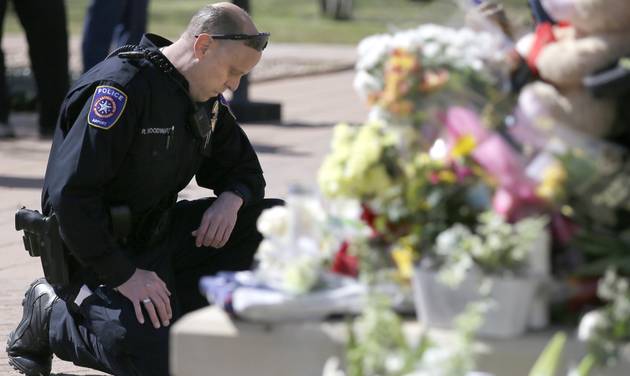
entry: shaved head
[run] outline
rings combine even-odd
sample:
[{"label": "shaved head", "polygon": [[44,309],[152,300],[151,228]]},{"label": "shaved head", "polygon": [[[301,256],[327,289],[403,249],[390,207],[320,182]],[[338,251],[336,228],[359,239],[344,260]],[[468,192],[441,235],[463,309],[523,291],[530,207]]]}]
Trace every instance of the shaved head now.
[{"label": "shaved head", "polygon": [[224,2],[208,5],[198,11],[192,18],[186,30],[187,35],[194,36],[204,33],[209,34],[253,34],[258,32],[253,22],[248,14],[242,9],[232,3]]},{"label": "shaved head", "polygon": [[269,37],[269,33],[259,33],[249,15],[242,9],[229,2],[222,2],[202,7],[192,18],[187,28],[177,41],[161,50],[166,57],[189,82],[189,94],[195,101],[202,102],[218,95],[226,90],[236,90],[242,77],[251,71],[260,60]]}]

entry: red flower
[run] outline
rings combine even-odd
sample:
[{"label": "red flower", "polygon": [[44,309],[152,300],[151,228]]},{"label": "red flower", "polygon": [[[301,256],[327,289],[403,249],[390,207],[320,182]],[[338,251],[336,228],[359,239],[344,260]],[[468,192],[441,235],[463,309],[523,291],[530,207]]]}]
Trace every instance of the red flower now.
[{"label": "red flower", "polygon": [[353,256],[348,253],[349,243],[346,241],[344,241],[336,255],[331,268],[331,271],[335,273],[350,276],[355,278],[358,274],[358,262],[357,258]]},{"label": "red flower", "polygon": [[365,204],[361,204],[362,210],[362,212],[360,218],[362,220],[369,226],[372,231],[372,236],[376,236],[378,235],[378,231],[376,229],[375,224],[376,214]]}]

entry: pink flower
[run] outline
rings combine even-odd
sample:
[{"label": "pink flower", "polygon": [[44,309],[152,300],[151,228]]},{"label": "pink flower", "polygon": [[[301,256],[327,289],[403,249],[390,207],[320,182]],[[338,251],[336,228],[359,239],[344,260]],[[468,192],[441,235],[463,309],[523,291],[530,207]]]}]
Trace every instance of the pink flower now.
[{"label": "pink flower", "polygon": [[515,220],[533,212],[540,212],[544,203],[538,198],[535,192],[536,183],[525,175],[525,164],[518,153],[498,134],[491,132],[484,128],[478,116],[474,111],[460,107],[449,108],[443,118],[452,145],[456,143],[458,139],[467,135],[473,136],[478,143],[472,154],[473,160],[477,163],[489,174],[497,180],[499,186],[493,198],[493,209],[509,220]]},{"label": "pink flower", "polygon": [[545,210],[545,202],[536,195],[534,190],[527,186],[520,187],[522,188],[510,190],[502,187],[497,190],[494,195],[492,204],[494,211],[498,213],[511,222],[515,222],[521,219],[532,215],[539,214]]},{"label": "pink flower", "polygon": [[430,182],[434,185],[438,184],[440,182],[440,178],[438,172],[434,171],[431,171],[428,177]]},{"label": "pink flower", "polygon": [[457,181],[460,182],[464,181],[467,177],[469,177],[473,175],[472,169],[467,166],[457,163],[452,163],[452,168],[457,178]]},{"label": "pink flower", "polygon": [[446,127],[449,139],[456,140],[463,136],[470,135],[475,139],[477,143],[480,143],[488,137],[490,133],[484,128],[476,113],[469,109],[462,107],[451,107],[440,117]]}]

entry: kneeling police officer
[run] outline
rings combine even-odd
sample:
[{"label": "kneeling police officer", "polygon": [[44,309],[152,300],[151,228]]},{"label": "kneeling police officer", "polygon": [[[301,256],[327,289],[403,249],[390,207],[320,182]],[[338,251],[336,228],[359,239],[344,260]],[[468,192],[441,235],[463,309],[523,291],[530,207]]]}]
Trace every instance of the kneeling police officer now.
[{"label": "kneeling police officer", "polygon": [[[227,2],[201,8],[178,40],[173,43],[156,35],[146,34],[138,46],[125,46],[83,75],[70,90],[62,106],[46,172],[42,197],[42,218],[36,218],[36,212],[20,211],[16,225],[25,231],[25,244],[32,254],[41,254],[47,279],[36,280],[26,292],[23,320],[9,336],[7,349],[11,366],[28,375],[49,375],[53,353],[66,361],[118,375],[168,375],[168,326],[182,314],[205,305],[196,285],[200,276],[222,270],[249,269],[261,236],[256,230],[256,219],[263,209],[282,202],[263,199],[265,182],[257,156],[220,93],[237,88],[240,79],[259,62],[269,34],[259,32],[245,11]],[[177,202],[177,195],[194,177],[199,185],[213,190],[217,198]],[[60,241],[49,241],[57,233]]]}]

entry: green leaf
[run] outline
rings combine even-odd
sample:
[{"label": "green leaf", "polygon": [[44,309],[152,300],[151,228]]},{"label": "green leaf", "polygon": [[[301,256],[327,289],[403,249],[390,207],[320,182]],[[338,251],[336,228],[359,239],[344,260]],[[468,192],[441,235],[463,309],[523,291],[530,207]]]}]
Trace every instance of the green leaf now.
[{"label": "green leaf", "polygon": [[616,256],[598,259],[598,260],[582,266],[576,270],[575,275],[585,277],[599,276],[603,275],[607,269],[611,267],[617,269],[620,274],[625,275],[630,274],[630,256],[620,257]]},{"label": "green leaf", "polygon": [[559,332],[552,338],[543,351],[530,371],[529,376],[554,376],[558,367],[566,342],[567,338],[566,334],[563,332]]},{"label": "green leaf", "polygon": [[581,361],[576,370],[578,376],[589,376],[596,363],[596,358],[591,354],[587,354]]}]

